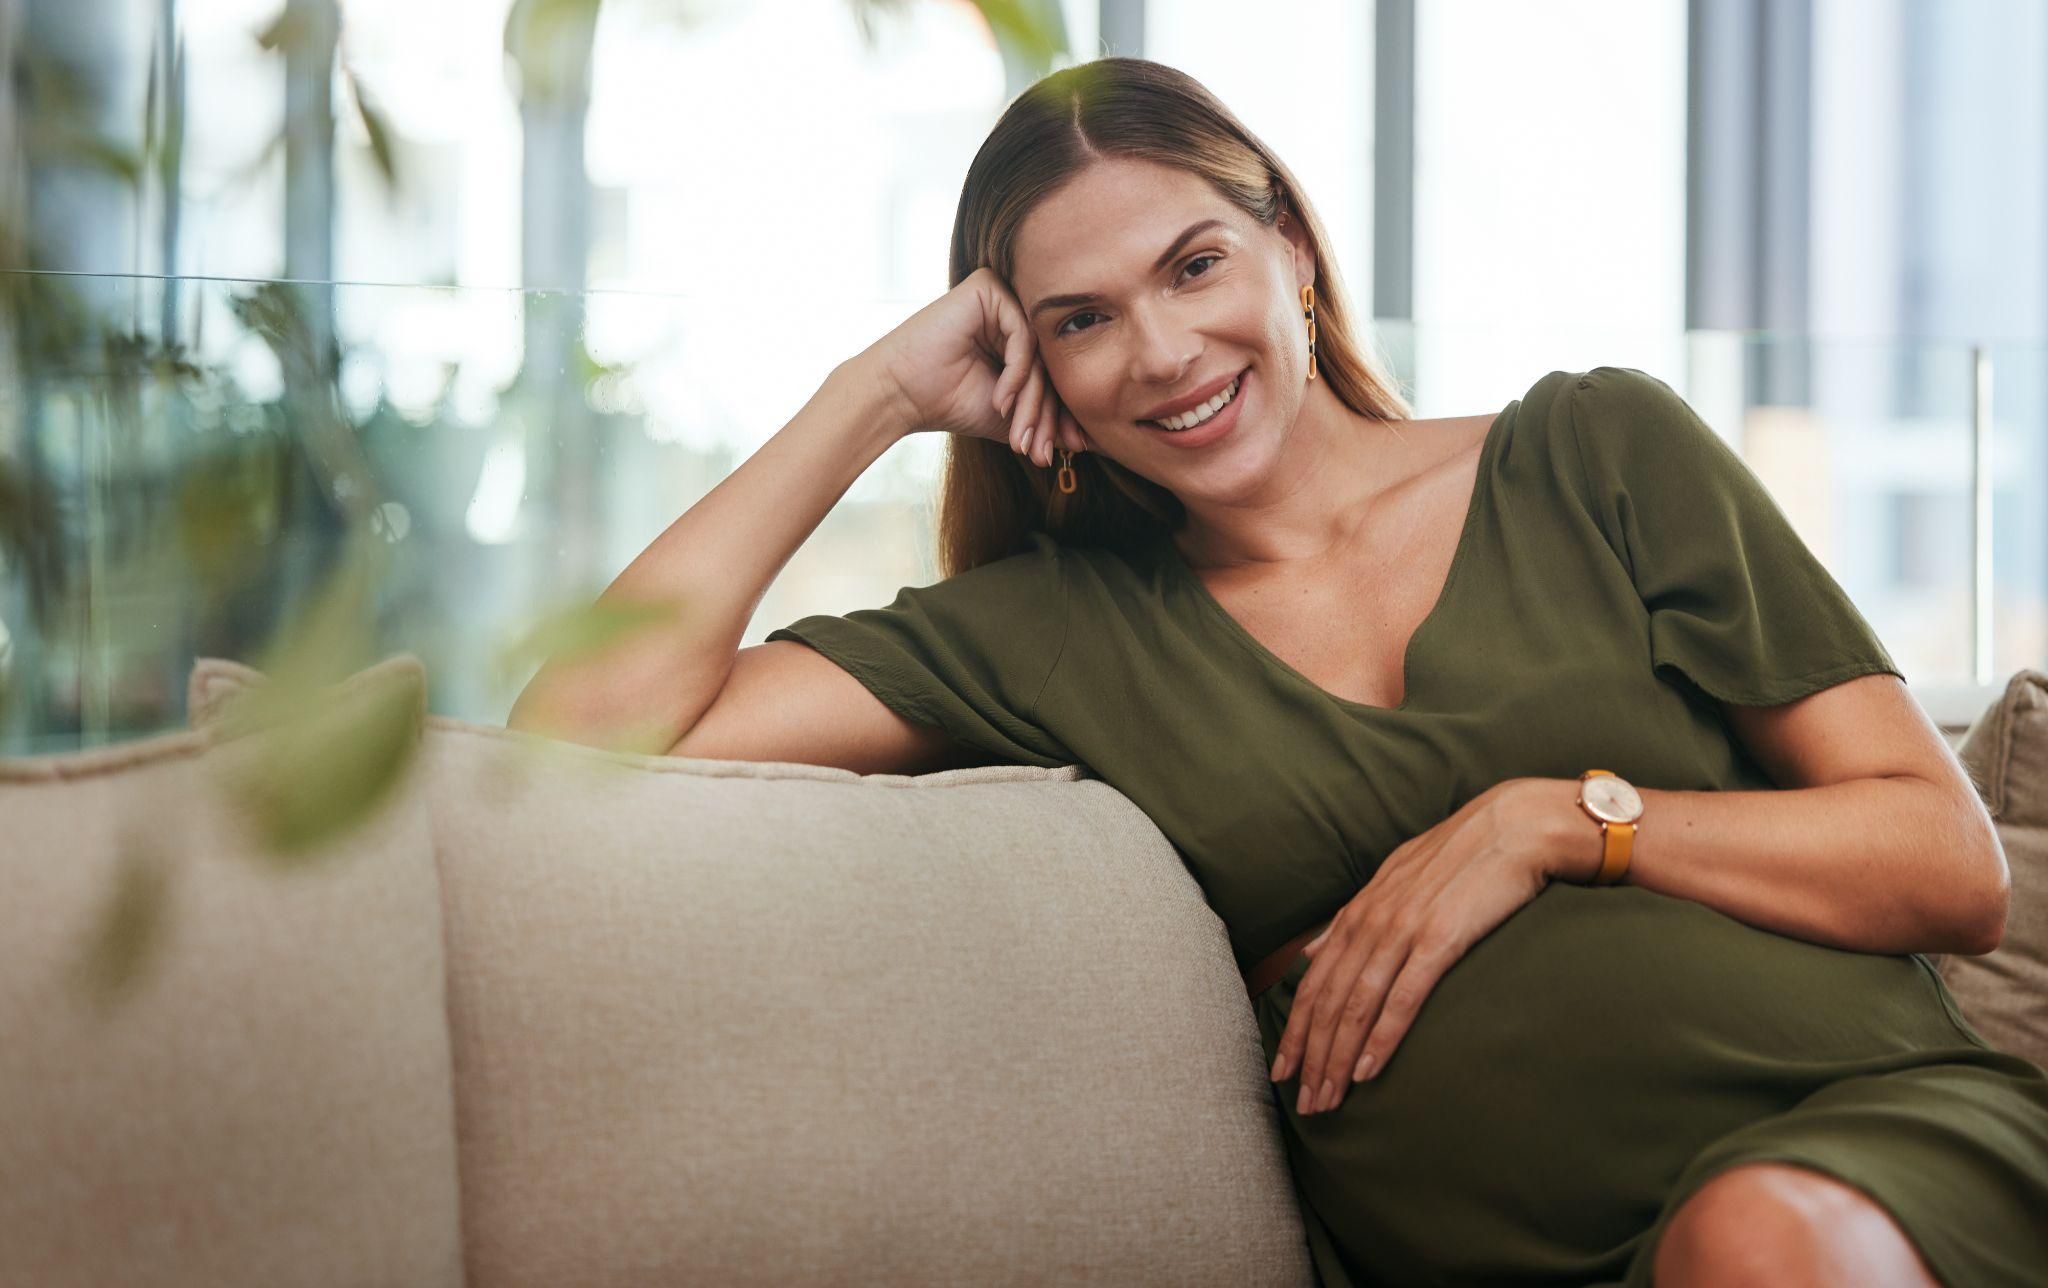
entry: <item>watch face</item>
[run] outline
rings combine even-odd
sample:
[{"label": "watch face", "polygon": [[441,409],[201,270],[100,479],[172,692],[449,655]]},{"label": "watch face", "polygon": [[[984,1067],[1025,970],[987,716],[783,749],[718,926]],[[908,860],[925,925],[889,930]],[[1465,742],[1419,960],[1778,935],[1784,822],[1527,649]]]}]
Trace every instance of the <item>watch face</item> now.
[{"label": "watch face", "polygon": [[1643,812],[1643,804],[1639,794],[1631,784],[1613,775],[1599,775],[1582,781],[1582,796],[1589,810],[1598,818],[1613,823],[1631,823],[1636,821]]}]

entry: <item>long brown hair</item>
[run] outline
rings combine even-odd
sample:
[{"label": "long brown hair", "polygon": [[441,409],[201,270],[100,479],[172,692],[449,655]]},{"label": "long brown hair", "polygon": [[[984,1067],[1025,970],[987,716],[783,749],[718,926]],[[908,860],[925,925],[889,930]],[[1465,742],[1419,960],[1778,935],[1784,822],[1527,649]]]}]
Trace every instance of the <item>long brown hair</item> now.
[{"label": "long brown hair", "polygon": [[[1197,174],[1266,228],[1285,210],[1301,222],[1316,260],[1316,362],[1319,379],[1352,411],[1378,418],[1409,418],[1411,408],[1353,328],[1351,308],[1321,221],[1289,169],[1208,90],[1184,72],[1143,58],[1107,57],[1053,72],[1020,94],[1000,117],[969,166],[958,205],[950,249],[950,284],[956,286],[979,267],[991,267],[1006,283],[1012,280],[1015,238],[1029,211],[1087,166],[1108,157],[1140,159]],[[1130,549],[1179,528],[1186,511],[1171,491],[1092,451],[1073,455],[1079,486],[1070,497],[1053,487],[1054,471],[1038,467],[997,441],[948,434],[938,513],[938,565],[942,578],[1028,549],[1030,533],[1044,530],[1063,544]]]}]

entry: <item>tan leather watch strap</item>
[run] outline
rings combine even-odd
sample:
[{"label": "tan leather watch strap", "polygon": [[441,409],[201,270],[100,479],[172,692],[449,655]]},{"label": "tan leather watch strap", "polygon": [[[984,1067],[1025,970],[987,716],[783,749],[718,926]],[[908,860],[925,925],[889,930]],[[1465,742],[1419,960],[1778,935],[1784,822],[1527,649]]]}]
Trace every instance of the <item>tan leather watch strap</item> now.
[{"label": "tan leather watch strap", "polygon": [[1602,820],[1604,845],[1602,866],[1591,884],[1598,886],[1616,884],[1627,870],[1631,859],[1636,823],[1615,823]]}]

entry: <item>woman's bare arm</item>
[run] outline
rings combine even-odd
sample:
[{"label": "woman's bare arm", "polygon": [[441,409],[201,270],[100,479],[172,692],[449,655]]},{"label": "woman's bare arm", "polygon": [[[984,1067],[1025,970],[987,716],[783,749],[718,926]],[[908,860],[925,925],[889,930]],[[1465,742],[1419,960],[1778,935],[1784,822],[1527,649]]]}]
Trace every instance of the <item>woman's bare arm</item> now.
[{"label": "woman's bare arm", "polygon": [[665,603],[678,605],[678,616],[637,630],[597,655],[550,657],[516,700],[507,725],[611,749],[729,759],[784,760],[849,767],[862,772],[913,772],[987,760],[942,731],[901,718],[837,665],[797,641],[779,640],[737,651],[739,640],[772,580],[855,480],[890,446],[908,433],[935,430],[1005,442],[1022,455],[1053,442],[1053,405],[1023,310],[1000,277],[982,267],[837,369],[789,423],[638,555],[599,597],[598,604],[626,608]]},{"label": "woman's bare arm", "polygon": [[[911,761],[944,759],[952,739],[899,717],[835,664],[801,644],[780,640],[738,652],[739,640],[774,577],[864,470],[909,430],[906,411],[873,367],[858,357],[836,368],[792,420],[664,531],[613,580],[597,601],[621,606],[666,601],[679,605],[676,617],[635,630],[596,656],[547,660],[515,701],[506,725],[608,749],[730,758],[804,760],[807,764],[858,760],[869,773]],[[731,686],[730,699],[708,720],[721,693]]]},{"label": "woman's bare arm", "polygon": [[921,773],[995,761],[994,756],[960,742],[941,729],[906,719],[882,703],[858,680],[804,643],[776,639],[740,650],[726,682],[712,705],[671,750],[674,755],[711,759],[791,762],[839,767],[859,773]]}]

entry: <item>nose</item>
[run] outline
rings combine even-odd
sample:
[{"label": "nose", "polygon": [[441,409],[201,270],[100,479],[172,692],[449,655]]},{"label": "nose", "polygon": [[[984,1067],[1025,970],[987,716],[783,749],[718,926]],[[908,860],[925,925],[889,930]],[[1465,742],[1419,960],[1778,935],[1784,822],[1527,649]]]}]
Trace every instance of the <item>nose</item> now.
[{"label": "nose", "polygon": [[[1137,327],[1131,372],[1134,384],[1158,386],[1170,390],[1181,385],[1198,357],[1199,347],[1187,333],[1155,319],[1134,323]],[[1142,317],[1142,311],[1134,311],[1133,318]]]}]

